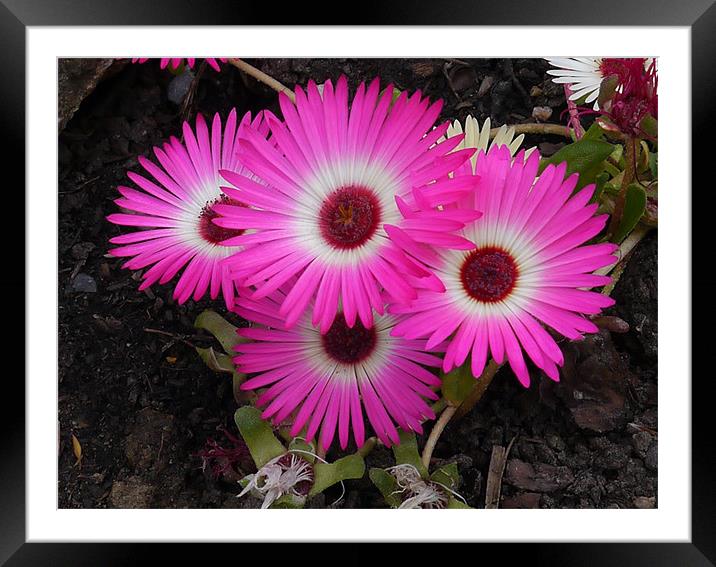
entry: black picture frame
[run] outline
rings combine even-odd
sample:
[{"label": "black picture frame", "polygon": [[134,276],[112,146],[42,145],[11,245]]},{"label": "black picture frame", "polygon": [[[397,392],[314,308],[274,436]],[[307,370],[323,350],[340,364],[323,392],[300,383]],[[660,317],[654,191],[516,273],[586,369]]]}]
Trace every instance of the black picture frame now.
[{"label": "black picture frame", "polygon": [[[471,2],[455,0],[435,2],[363,2],[360,10],[345,11],[355,17],[349,23],[336,14],[336,3],[322,7],[282,3],[279,11],[269,5],[228,0],[199,1],[183,0],[0,0],[0,66],[3,76],[0,86],[5,144],[4,156],[5,172],[17,175],[4,194],[6,211],[17,223],[3,222],[3,233],[12,250],[6,250],[5,261],[14,268],[0,285],[11,307],[7,320],[15,336],[22,317],[18,297],[25,297],[25,250],[14,244],[25,225],[24,182],[25,124],[25,34],[27,26],[74,25],[198,25],[317,24],[304,16],[323,14],[325,24],[418,25],[610,25],[685,26],[692,28],[692,129],[694,186],[712,195],[711,184],[696,184],[697,179],[707,180],[712,145],[708,143],[714,123],[714,61],[716,57],[716,7],[713,0],[695,0],[687,4],[652,0],[550,0],[546,2]],[[692,440],[692,539],[690,543],[497,544],[495,551],[512,564],[599,566],[603,565],[696,566],[716,565],[716,488],[716,460],[712,446],[713,426],[708,374],[698,375],[694,370]],[[205,562],[215,553],[185,546],[134,544],[53,544],[25,543],[25,389],[16,372],[6,371],[0,420],[2,451],[0,461],[0,562],[9,565],[125,565],[148,562],[156,552],[164,564],[175,560]],[[322,556],[359,563],[373,560],[373,552],[356,543],[352,552],[329,553],[323,548]],[[703,296],[714,288],[705,272],[699,277],[692,273],[692,296]],[[693,331],[692,352],[706,352],[708,336]],[[423,564],[430,561],[429,553],[442,554],[439,547],[415,546]],[[22,360],[18,346],[9,349],[6,342],[6,359]],[[290,553],[284,547],[259,561],[274,557],[290,560]],[[693,213],[705,216],[710,209],[701,201]],[[694,240],[693,256],[709,253]],[[242,551],[241,555],[246,561],[251,551]]]}]

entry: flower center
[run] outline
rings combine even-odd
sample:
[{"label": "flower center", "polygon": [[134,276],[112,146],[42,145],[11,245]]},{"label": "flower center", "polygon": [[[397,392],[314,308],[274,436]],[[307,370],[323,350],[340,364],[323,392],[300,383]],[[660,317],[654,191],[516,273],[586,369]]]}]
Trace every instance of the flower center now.
[{"label": "flower center", "polygon": [[518,269],[511,255],[503,250],[495,247],[489,247],[473,251],[466,258],[461,269],[461,278],[464,288],[470,296],[479,301],[491,303],[498,302],[507,297],[514,287],[518,274]]},{"label": "flower center", "polygon": [[277,463],[283,471],[282,475],[287,484],[294,483],[291,487],[299,496],[307,496],[314,483],[314,477],[313,470],[310,463],[305,459],[300,456],[291,453],[287,453],[280,458]]},{"label": "flower center", "polygon": [[216,204],[222,204],[246,207],[246,205],[225,195],[222,195],[216,199],[207,203],[202,210],[199,216],[199,231],[201,236],[208,242],[215,245],[220,245],[222,241],[238,236],[244,233],[244,229],[234,229],[221,227],[211,221],[220,215],[213,209]]},{"label": "flower center", "polygon": [[319,225],[322,236],[331,246],[341,249],[352,249],[362,245],[375,234],[380,218],[380,205],[374,194],[367,188],[356,186],[346,186],[336,190],[325,199],[319,213]]},{"label": "flower center", "polygon": [[599,66],[600,72],[603,78],[613,75],[617,75],[621,80],[626,70],[625,64],[625,60],[620,58],[603,58]]},{"label": "flower center", "polygon": [[356,363],[368,357],[375,348],[377,336],[374,328],[366,329],[358,319],[353,327],[349,328],[343,316],[339,316],[334,321],[327,333],[321,337],[324,349],[328,355],[338,362],[349,364]]}]

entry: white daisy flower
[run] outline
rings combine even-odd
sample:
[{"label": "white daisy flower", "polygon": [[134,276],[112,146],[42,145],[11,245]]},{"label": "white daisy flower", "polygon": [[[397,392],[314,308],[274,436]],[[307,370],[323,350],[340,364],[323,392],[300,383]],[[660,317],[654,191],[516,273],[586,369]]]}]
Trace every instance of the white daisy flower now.
[{"label": "white daisy flower", "polygon": [[[620,66],[620,59],[616,58],[590,57],[549,57],[545,59],[553,66],[558,68],[547,70],[548,74],[554,77],[553,82],[559,84],[567,84],[572,92],[569,99],[574,101],[586,96],[585,103],[594,102],[594,110],[598,110],[599,106],[597,101],[602,80],[618,71]],[[646,70],[656,59],[647,57],[643,62]]]},{"label": "white daisy flower", "polygon": [[553,82],[559,84],[567,84],[572,92],[569,99],[574,101],[586,96],[585,103],[594,102],[594,110],[599,109],[597,101],[602,80],[605,77],[602,66],[603,59],[592,57],[555,57],[546,59],[551,65],[558,68],[547,70],[548,74],[553,76]]}]

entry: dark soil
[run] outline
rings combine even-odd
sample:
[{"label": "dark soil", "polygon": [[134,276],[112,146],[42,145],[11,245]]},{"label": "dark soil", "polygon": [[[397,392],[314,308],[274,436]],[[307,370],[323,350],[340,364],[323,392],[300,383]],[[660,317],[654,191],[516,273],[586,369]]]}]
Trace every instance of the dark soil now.
[{"label": "dark soil", "polygon": [[[212,373],[200,360],[192,347],[212,344],[192,326],[197,315],[209,305],[223,314],[222,305],[210,302],[174,304],[169,285],[138,293],[138,275],[121,269],[122,262],[107,255],[108,239],[121,231],[104,219],[115,210],[116,186],[127,182],[125,171],[138,168],[136,155],[150,155],[152,147],[171,135],[179,136],[182,118],[205,113],[270,109],[278,114],[275,94],[227,66],[222,73],[199,71],[190,103],[173,104],[167,95],[175,76],[152,63],[136,66],[117,61],[59,135],[59,507],[66,508],[141,507],[255,507],[256,500],[236,498],[239,472],[229,467],[219,480],[196,454],[211,447],[211,440],[228,449],[234,446],[222,429],[236,435],[233,416],[236,405],[228,375]],[[483,399],[465,418],[448,426],[434,453],[435,464],[457,460],[463,480],[459,491],[473,507],[483,507],[492,446],[511,446],[502,485],[501,507],[588,508],[656,507],[657,459],[656,234],[640,243],[613,294],[618,305],[610,311],[631,326],[625,335],[605,331],[578,343],[563,343],[566,361],[561,383],[556,384],[532,371],[533,386],[525,390],[506,368],[500,371]],[[287,85],[348,75],[352,87],[377,75],[401,89],[421,89],[429,96],[446,100],[441,119],[491,118],[494,125],[531,121],[535,105],[553,108],[551,122],[558,122],[565,107],[563,93],[546,78],[546,62],[537,59],[452,61],[438,60],[278,60],[250,61]],[[346,496],[337,506],[351,507],[385,506],[367,478],[346,483]],[[543,154],[553,153],[565,140],[556,137],[528,136],[526,146],[539,144]],[[379,447],[368,458],[368,467],[392,465],[390,451]],[[321,508],[339,495],[338,489],[310,503]],[[71,435],[81,444],[81,461],[77,463]],[[249,472],[244,458],[237,465]]]}]

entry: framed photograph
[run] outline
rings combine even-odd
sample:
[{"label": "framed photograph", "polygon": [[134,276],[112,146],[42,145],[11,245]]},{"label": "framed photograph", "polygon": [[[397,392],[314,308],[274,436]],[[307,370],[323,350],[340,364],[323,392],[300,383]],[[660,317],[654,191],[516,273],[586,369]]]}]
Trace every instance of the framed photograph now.
[{"label": "framed photograph", "polygon": [[[125,564],[146,553],[136,544],[152,542],[425,542],[526,543],[509,549],[533,563],[572,565],[712,565],[716,559],[713,488],[714,463],[705,379],[692,379],[692,354],[705,335],[692,335],[692,176],[707,164],[715,8],[706,0],[688,7],[656,8],[647,2],[552,2],[545,6],[382,6],[354,21],[315,25],[282,12],[280,19],[220,1],[209,11],[162,1],[138,10],[131,1],[95,4],[5,1],[1,12],[8,171],[23,171],[24,200],[10,193],[25,212],[25,279],[8,278],[7,298],[25,297],[25,387],[7,377],[0,558],[8,564]],[[9,243],[22,229],[7,222]]]}]

